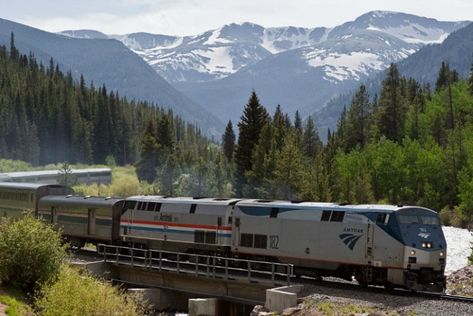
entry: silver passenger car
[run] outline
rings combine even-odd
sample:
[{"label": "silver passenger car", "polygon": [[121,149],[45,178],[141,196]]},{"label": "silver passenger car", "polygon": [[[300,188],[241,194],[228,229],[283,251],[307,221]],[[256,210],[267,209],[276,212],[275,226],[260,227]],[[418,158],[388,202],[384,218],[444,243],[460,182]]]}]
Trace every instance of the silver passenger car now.
[{"label": "silver passenger car", "polygon": [[74,246],[81,247],[87,242],[96,243],[103,242],[108,243],[117,242],[119,239],[119,224],[121,213],[123,208],[124,200],[120,198],[98,197],[69,196],[46,196],[41,198],[38,205],[38,216],[47,222],[51,223],[60,228],[64,237],[68,241]]},{"label": "silver passenger car", "polygon": [[37,205],[41,197],[48,195],[65,195],[72,194],[73,190],[68,187],[60,185],[41,184],[33,183],[18,183],[7,182],[3,183],[0,183],[0,216],[9,217],[21,217],[25,211],[30,212],[35,215],[37,215]]}]

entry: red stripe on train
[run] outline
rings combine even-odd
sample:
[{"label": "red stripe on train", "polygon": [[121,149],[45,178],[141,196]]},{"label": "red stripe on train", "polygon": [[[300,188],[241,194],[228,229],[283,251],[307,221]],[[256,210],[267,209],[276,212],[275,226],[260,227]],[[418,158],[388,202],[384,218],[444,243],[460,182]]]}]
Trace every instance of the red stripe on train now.
[{"label": "red stripe on train", "polygon": [[122,225],[123,224],[135,224],[156,225],[162,226],[177,227],[181,227],[194,228],[218,230],[231,231],[232,227],[228,226],[224,226],[208,225],[199,225],[191,224],[179,223],[160,221],[154,221],[132,220],[134,221],[126,220],[121,220]]}]

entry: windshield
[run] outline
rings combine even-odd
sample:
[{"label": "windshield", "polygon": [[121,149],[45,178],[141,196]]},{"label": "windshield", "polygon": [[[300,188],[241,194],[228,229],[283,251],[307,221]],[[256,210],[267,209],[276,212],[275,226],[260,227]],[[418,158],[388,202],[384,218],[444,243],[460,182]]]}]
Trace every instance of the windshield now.
[{"label": "windshield", "polygon": [[438,217],[431,216],[427,216],[407,215],[400,215],[398,217],[400,224],[412,224],[433,225],[440,225]]}]

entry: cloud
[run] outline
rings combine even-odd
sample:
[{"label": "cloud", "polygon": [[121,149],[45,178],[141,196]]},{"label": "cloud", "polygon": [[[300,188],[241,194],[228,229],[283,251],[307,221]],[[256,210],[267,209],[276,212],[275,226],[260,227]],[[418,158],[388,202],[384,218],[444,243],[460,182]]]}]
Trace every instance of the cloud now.
[{"label": "cloud", "polygon": [[356,0],[300,0],[296,1],[282,0],[120,0],[46,0],[40,1],[12,0],[0,0],[3,17],[50,31],[58,31],[66,29],[95,29],[110,34],[120,34],[141,31],[155,33],[178,35],[187,35],[194,34],[235,22],[239,23],[248,21],[267,26],[279,26],[288,25],[313,27],[318,26],[334,26],[353,19],[369,10],[389,10],[406,12],[446,20],[461,20],[470,19],[473,11],[473,0],[452,0],[440,3],[429,0]]}]

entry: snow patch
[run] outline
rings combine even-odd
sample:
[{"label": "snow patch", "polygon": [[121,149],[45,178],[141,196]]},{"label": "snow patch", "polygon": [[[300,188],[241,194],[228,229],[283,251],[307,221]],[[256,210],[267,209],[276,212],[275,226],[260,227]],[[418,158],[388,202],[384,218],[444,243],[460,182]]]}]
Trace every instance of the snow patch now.
[{"label": "snow patch", "polygon": [[382,70],[386,64],[381,60],[380,60],[378,55],[366,52],[353,52],[345,54],[331,53],[327,53],[322,50],[316,50],[306,54],[307,64],[315,68],[323,67],[326,72],[326,76],[333,78],[340,81],[351,78],[354,79],[360,79],[360,74],[367,74],[371,71],[376,70]]},{"label": "snow patch", "polygon": [[473,240],[473,234],[469,230],[454,227],[446,226],[442,226],[443,231],[447,242],[447,261],[446,265],[445,274],[448,275],[468,265],[468,258],[471,253],[471,248]]},{"label": "snow patch", "polygon": [[213,31],[211,35],[209,37],[206,42],[203,43],[203,45],[211,45],[227,43],[232,43],[232,42],[224,38],[220,38],[221,30],[222,29],[218,29],[218,30]]},{"label": "snow patch", "polygon": [[430,44],[441,43],[448,37],[449,33],[447,33],[443,30],[439,28],[428,28],[418,24],[413,23],[399,26],[399,27],[382,29],[382,31],[387,33],[400,39],[408,43],[415,44]]},{"label": "snow patch", "polygon": [[207,59],[205,63],[205,68],[206,66],[207,71],[214,73],[233,73],[233,62],[232,58],[230,54],[230,47],[213,47],[206,50],[195,50],[194,53]]}]

